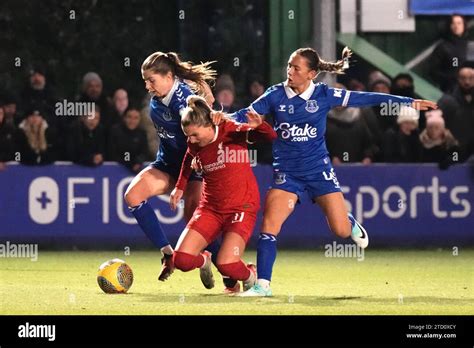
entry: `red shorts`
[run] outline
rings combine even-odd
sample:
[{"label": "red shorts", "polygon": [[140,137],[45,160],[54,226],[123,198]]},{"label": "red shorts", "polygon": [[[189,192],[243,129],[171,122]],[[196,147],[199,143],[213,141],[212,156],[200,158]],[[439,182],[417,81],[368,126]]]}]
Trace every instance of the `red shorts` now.
[{"label": "red shorts", "polygon": [[188,223],[187,228],[195,230],[203,236],[209,244],[217,238],[221,232],[224,234],[230,232],[238,233],[245,241],[247,243],[253,232],[257,216],[256,212],[250,211],[222,214],[216,212],[205,208],[197,208],[194,213],[192,218]]}]

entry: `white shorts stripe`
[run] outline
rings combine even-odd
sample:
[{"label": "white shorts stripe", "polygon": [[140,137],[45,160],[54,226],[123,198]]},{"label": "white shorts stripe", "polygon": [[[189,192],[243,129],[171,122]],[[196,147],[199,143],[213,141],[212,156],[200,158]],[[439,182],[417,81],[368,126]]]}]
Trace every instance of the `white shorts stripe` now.
[{"label": "white shorts stripe", "polygon": [[349,99],[351,91],[349,91],[347,90],[344,98],[342,104],[342,106],[347,106]]}]

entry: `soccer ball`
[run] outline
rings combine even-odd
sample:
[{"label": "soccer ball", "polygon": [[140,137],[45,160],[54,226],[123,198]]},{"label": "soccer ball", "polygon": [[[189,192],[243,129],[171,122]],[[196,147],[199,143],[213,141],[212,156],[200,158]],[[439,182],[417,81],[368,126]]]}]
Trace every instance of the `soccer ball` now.
[{"label": "soccer ball", "polygon": [[100,288],[106,293],[126,293],[132,285],[133,281],[133,274],[132,269],[122,260],[117,258],[105,262],[99,267],[97,279]]}]

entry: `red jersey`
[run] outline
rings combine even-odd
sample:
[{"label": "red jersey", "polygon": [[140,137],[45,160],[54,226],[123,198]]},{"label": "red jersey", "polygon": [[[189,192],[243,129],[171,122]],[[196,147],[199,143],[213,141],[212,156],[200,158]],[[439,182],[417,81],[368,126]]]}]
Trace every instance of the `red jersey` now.
[{"label": "red jersey", "polygon": [[182,163],[180,175],[176,185],[178,189],[184,190],[192,170],[191,163],[195,156],[202,169],[203,181],[203,189],[199,206],[221,213],[229,213],[245,211],[258,211],[260,204],[260,197],[256,179],[250,166],[247,144],[248,137],[252,139],[260,139],[272,142],[278,135],[268,123],[264,122],[253,130],[249,125],[226,121],[215,127],[216,131],[214,140],[204,147],[200,147],[196,144],[191,144],[188,140],[188,148]]}]

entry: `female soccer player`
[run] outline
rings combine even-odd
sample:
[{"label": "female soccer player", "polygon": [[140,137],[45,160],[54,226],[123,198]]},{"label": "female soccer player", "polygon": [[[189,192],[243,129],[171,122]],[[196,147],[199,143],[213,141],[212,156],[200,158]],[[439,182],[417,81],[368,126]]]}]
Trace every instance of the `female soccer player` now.
[{"label": "female soccer player", "polygon": [[[186,138],[181,129],[180,110],[186,107],[186,98],[194,93],[190,86],[190,83],[198,93],[206,95],[209,102],[213,103],[213,96],[206,81],[212,82],[215,78],[215,71],[209,68],[210,62],[194,65],[188,62],[182,62],[175,52],[155,52],[146,58],[141,67],[142,76],[145,82],[146,88],[152,96],[150,103],[150,115],[161,140],[156,160],[138,174],[129,185],[124,196],[126,202],[141,228],[147,236],[163,253],[162,264],[162,269],[158,279],[162,281],[166,280],[173,271],[172,256],[173,250],[151,206],[147,201],[150,197],[168,193],[173,188],[178,177],[182,161],[187,148]],[[190,219],[197,205],[201,192],[201,180],[200,176],[192,175],[184,197],[185,202],[184,213],[186,221]]]},{"label": "female soccer player", "polygon": [[254,265],[247,265],[241,260],[248,240],[252,234],[260,204],[259,192],[256,180],[250,166],[247,145],[247,141],[261,139],[271,141],[276,138],[276,133],[268,123],[264,122],[260,116],[253,113],[248,113],[248,124],[235,123],[231,121],[222,123],[218,126],[213,125],[210,114],[212,110],[202,97],[194,96],[187,97],[188,107],[182,111],[181,124],[188,139],[188,147],[177,184],[170,197],[170,205],[173,210],[183,195],[192,171],[192,163],[200,169],[204,180],[202,196],[197,209],[179,239],[174,256],[174,266],[185,272],[198,268],[211,279],[212,275],[209,252],[202,250],[222,233],[222,243],[217,258],[217,268],[223,276],[235,280],[243,280],[244,291],[251,288],[256,280]]},{"label": "female soccer player", "polygon": [[335,62],[325,62],[313,48],[301,48],[292,53],[288,61],[286,81],[271,87],[247,109],[243,109],[232,115],[235,119],[242,120],[247,112],[251,111],[261,115],[273,113],[278,137],[273,146],[274,168],[273,183],[266,197],[263,223],[257,247],[257,268],[258,280],[255,286],[240,295],[245,296],[272,296],[270,285],[272,270],[276,257],[276,241],[282,225],[292,212],[299,197],[306,191],[312,200],[320,206],[327,219],[330,230],[338,236],[344,238],[351,236],[358,246],[365,248],[368,244],[368,237],[364,228],[348,213],[337,177],[331,164],[325,142],[327,112],[334,106],[366,106],[387,104],[391,111],[395,105],[406,104],[419,110],[438,107],[434,102],[378,93],[357,92],[328,87],[325,83],[312,83],[319,72],[342,73],[352,53],[347,47],[343,51],[342,60]]}]

